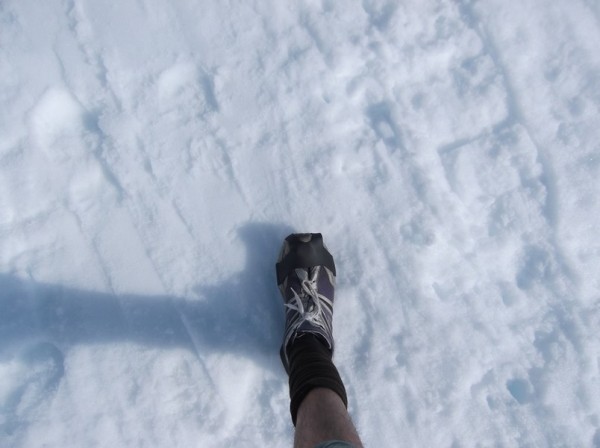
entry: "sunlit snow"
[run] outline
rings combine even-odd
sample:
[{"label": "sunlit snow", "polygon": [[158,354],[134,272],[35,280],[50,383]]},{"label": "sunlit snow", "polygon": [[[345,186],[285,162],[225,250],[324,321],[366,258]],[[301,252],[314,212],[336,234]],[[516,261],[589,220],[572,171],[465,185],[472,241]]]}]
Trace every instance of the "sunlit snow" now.
[{"label": "sunlit snow", "polygon": [[276,288],[274,264],[282,240],[291,231],[322,232],[338,269],[335,318],[336,362],[347,387],[351,414],[367,447],[600,447],[600,3],[592,0],[227,1],[89,0],[2,0],[0,10],[0,447],[285,447],[293,444],[286,376],[277,354],[283,331],[283,307]]}]

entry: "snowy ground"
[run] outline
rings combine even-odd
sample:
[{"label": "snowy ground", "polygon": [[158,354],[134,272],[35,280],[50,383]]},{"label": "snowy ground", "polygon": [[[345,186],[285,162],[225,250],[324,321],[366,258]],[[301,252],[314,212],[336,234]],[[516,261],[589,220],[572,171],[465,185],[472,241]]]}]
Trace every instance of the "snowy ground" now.
[{"label": "snowy ground", "polygon": [[282,336],[283,310],[275,285],[274,262],[281,240],[291,231],[321,231],[337,262],[336,362],[348,387],[351,413],[368,447],[546,446],[600,447],[600,24],[600,4],[594,0],[524,0],[294,1],[2,0],[0,14],[0,447],[283,447],[292,445],[286,378],[276,353]]}]

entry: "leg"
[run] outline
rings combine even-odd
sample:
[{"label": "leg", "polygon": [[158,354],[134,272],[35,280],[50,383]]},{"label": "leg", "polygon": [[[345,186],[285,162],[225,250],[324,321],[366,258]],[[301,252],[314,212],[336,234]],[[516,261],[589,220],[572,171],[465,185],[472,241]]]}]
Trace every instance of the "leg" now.
[{"label": "leg", "polygon": [[313,448],[320,442],[331,440],[337,440],[350,442],[357,448],[362,447],[361,441],[351,420],[342,399],[334,392],[329,389],[318,388],[310,391],[301,404],[298,412],[294,444],[294,448]]},{"label": "leg", "polygon": [[324,245],[320,234],[294,234],[286,237],[277,266],[277,278],[286,309],[286,327],[281,352],[282,362],[289,376],[290,394],[290,409],[293,423],[296,427],[295,446],[313,448],[319,443],[333,440],[349,442],[356,447],[363,447],[348,414],[346,390],[332,359],[334,344],[332,332],[332,321],[336,270],[333,258]]}]

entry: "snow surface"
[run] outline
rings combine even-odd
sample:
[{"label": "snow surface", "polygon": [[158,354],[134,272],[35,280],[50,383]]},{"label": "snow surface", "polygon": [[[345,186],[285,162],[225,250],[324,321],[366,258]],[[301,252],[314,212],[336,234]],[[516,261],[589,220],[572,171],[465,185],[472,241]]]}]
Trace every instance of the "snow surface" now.
[{"label": "snow surface", "polygon": [[316,1],[1,0],[0,21],[0,447],[290,447],[293,433],[288,411],[287,380],[277,354],[283,330],[283,309],[275,284],[274,263],[282,239],[291,231],[321,231],[338,264],[338,281],[335,322],[336,360],[349,392],[351,413],[367,447],[600,446],[600,4],[594,0],[496,0]]}]

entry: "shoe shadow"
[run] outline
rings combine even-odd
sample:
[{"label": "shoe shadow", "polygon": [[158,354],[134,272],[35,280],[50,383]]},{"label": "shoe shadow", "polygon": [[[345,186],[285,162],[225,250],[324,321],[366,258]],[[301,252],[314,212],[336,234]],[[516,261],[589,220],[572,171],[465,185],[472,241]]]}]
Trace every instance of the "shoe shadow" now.
[{"label": "shoe shadow", "polygon": [[39,342],[50,343],[63,352],[78,344],[109,344],[127,341],[154,347],[180,347],[191,350],[201,357],[214,352],[229,352],[256,360],[268,368],[277,364],[264,359],[277,356],[284,325],[283,309],[275,283],[275,264],[280,244],[291,229],[285,226],[261,223],[249,223],[239,228],[239,235],[246,247],[246,267],[225,281],[214,285],[198,285],[194,290],[201,296],[193,299],[166,295],[148,296],[131,294],[115,295],[26,280],[0,273],[0,355],[12,347]]}]

